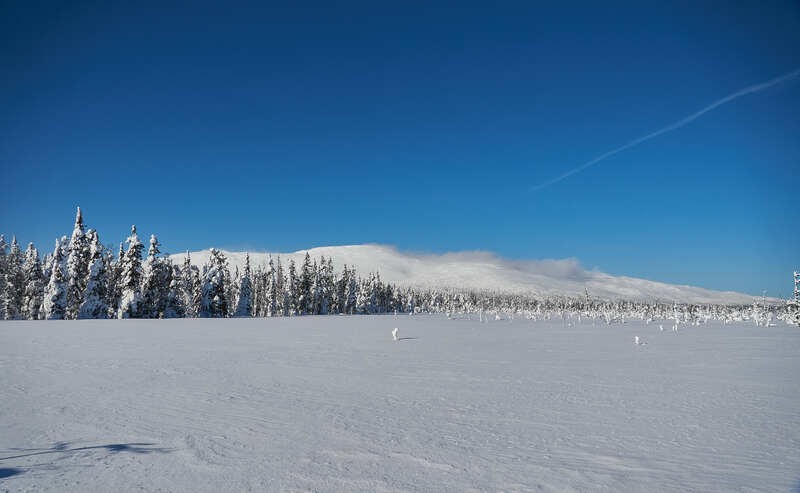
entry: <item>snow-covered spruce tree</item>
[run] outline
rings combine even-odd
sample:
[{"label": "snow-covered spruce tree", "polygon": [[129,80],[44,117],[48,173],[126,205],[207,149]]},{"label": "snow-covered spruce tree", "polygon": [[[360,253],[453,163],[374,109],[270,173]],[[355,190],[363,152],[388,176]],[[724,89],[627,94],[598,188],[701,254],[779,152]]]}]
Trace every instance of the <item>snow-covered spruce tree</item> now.
[{"label": "snow-covered spruce tree", "polygon": [[279,305],[281,297],[278,279],[278,272],[275,267],[275,265],[272,261],[272,256],[269,259],[269,270],[267,270],[267,283],[266,287],[267,291],[264,302],[266,303],[266,315],[269,317],[276,317],[281,314]]},{"label": "snow-covered spruce tree", "polygon": [[57,240],[52,258],[51,273],[44,295],[43,306],[44,314],[44,318],[48,320],[60,320],[65,318],[67,300],[66,295],[67,288],[65,270],[63,259],[63,254],[60,242]]},{"label": "snow-covered spruce tree", "polygon": [[405,298],[404,305],[405,311],[412,314],[416,312],[416,308],[417,306],[415,294],[412,289],[408,289]]},{"label": "snow-covered spruce tree", "polygon": [[53,254],[49,252],[43,256],[41,263],[42,267],[43,281],[43,290],[49,280],[51,274]]},{"label": "snow-covered spruce tree", "polygon": [[386,287],[380,279],[379,273],[376,271],[373,281],[373,287],[372,291],[373,295],[373,301],[375,308],[376,313],[384,313],[387,309],[388,304],[386,300]]},{"label": "snow-covered spruce tree", "polygon": [[234,317],[248,317],[252,315],[252,310],[253,306],[252,299],[252,284],[249,253],[246,254],[244,272],[243,272],[239,281],[238,298]]},{"label": "snow-covered spruce tree", "polygon": [[108,308],[107,318],[117,318],[118,313],[118,309],[120,305],[122,286],[122,266],[125,254],[123,243],[120,243],[116,260],[109,248],[104,252],[108,274],[107,277],[106,300],[106,304]]},{"label": "snow-covered spruce tree", "polygon": [[141,290],[142,294],[141,315],[144,318],[158,318],[162,315],[165,308],[172,274],[171,267],[168,262],[158,256],[160,252],[159,245],[156,235],[151,235],[147,259],[144,261],[142,271],[142,286]]},{"label": "snow-covered spruce tree", "polygon": [[238,267],[238,264],[234,268],[234,272],[232,276],[229,269],[225,280],[226,294],[225,298],[228,302],[228,311],[225,316],[233,316],[236,309],[236,302],[238,298],[238,290],[241,277]]},{"label": "snow-covered spruce tree", "polygon": [[347,276],[347,267],[345,263],[341,275],[335,278],[334,287],[334,291],[331,298],[331,312],[337,314],[344,313],[343,304],[344,306],[346,280]]},{"label": "snow-covered spruce tree", "polygon": [[[66,264],[68,253],[68,246],[69,240],[65,235],[55,240],[57,247],[60,251],[60,256],[61,260],[60,264],[62,268],[66,279]],[[52,264],[52,260],[55,255],[55,251],[52,253],[48,253],[43,264],[43,271],[45,279],[49,279],[51,275]]]},{"label": "snow-covered spruce tree", "polygon": [[97,231],[89,229],[86,236],[89,244],[89,261],[84,300],[79,308],[78,318],[83,319],[103,319],[107,318],[109,314],[108,299],[109,271],[107,263],[107,258],[104,254],[104,249],[100,243]]},{"label": "snow-covered spruce tree", "polygon": [[294,260],[290,259],[284,293],[285,315],[300,315],[300,306],[297,294],[299,282],[297,276]]},{"label": "snow-covered spruce tree", "polygon": [[335,289],[336,289],[335,275],[332,258],[328,257],[326,261],[321,263],[322,267],[322,282],[321,305],[321,313],[326,314],[331,313],[334,302]]},{"label": "snow-covered spruce tree", "polygon": [[297,313],[298,315],[302,315],[313,312],[313,307],[312,294],[311,292],[314,272],[310,256],[307,251],[299,275],[299,281],[296,287]]},{"label": "snow-covered spruce tree", "polygon": [[359,278],[358,283],[358,290],[355,305],[355,313],[360,314],[370,314],[370,288],[368,280],[366,279]]},{"label": "snow-covered spruce tree", "polygon": [[221,318],[228,316],[228,301],[226,298],[226,290],[225,281],[230,278],[227,265],[227,260],[223,254],[218,250],[211,248],[209,262],[204,270],[202,286],[202,308],[199,316],[206,318]]},{"label": "snow-covered spruce tree", "polygon": [[5,275],[0,281],[5,283],[5,293],[3,307],[3,318],[7,320],[14,320],[22,318],[23,304],[25,285],[25,280],[23,272],[23,256],[15,236],[12,239],[11,248],[5,260]]},{"label": "snow-covered spruce tree", "polygon": [[312,264],[312,273],[310,291],[309,302],[307,314],[316,315],[321,313],[320,305],[321,303],[321,294],[322,290],[319,265],[315,259]]},{"label": "snow-covered spruce tree", "polygon": [[357,307],[359,287],[360,280],[359,279],[355,268],[350,268],[347,290],[346,307],[345,313],[350,314],[357,313]]},{"label": "snow-covered spruce tree", "polygon": [[78,206],[73,232],[68,245],[67,268],[67,277],[68,281],[67,294],[67,304],[66,319],[77,319],[80,311],[80,307],[82,303],[87,280],[89,259],[89,247],[84,228],[82,213]]},{"label": "snow-covered spruce tree", "polygon": [[256,317],[264,317],[264,296],[265,276],[260,265],[254,268],[251,275],[252,299],[251,316]]},{"label": "snow-covered spruce tree", "polygon": [[3,235],[0,234],[0,319],[2,317],[5,305],[6,295],[6,281],[5,283],[6,276],[7,262],[8,246]]},{"label": "snow-covered spruce tree", "polygon": [[[270,284],[271,278],[274,274],[274,265],[266,264],[266,266],[258,267],[256,276],[254,274],[254,304],[258,304],[258,308],[254,307],[255,316],[260,317],[265,317],[270,316],[272,302],[270,299]],[[272,261],[271,256],[269,261]]]},{"label": "snow-covered spruce tree", "polygon": [[280,256],[278,256],[275,262],[275,273],[274,277],[275,283],[275,316],[280,316],[285,314],[285,287],[288,283]]},{"label": "snow-covered spruce tree", "polygon": [[172,271],[169,284],[167,291],[165,305],[162,314],[164,318],[182,318],[186,316],[185,298],[183,290],[183,284],[182,267],[177,265],[172,265],[168,264]]},{"label": "snow-covered spruce tree", "polygon": [[793,290],[793,297],[787,302],[788,314],[787,322],[800,326],[800,272],[796,271],[793,274],[794,287]]},{"label": "snow-covered spruce tree", "polygon": [[31,320],[38,320],[41,316],[44,291],[44,280],[41,263],[38,252],[32,243],[29,243],[25,256],[25,260],[23,266],[23,272],[26,284],[24,294],[22,309],[23,318]]},{"label": "snow-covered spruce tree", "polygon": [[117,315],[119,319],[134,318],[141,318],[141,291],[140,291],[142,275],[142,255],[143,245],[137,236],[135,224],[131,230],[131,235],[127,238],[128,248],[122,260],[120,286],[120,300]]},{"label": "snow-covered spruce tree", "polygon": [[196,318],[201,310],[201,284],[198,269],[192,265],[189,252],[187,250],[183,263],[177,276],[175,288],[176,295],[180,297],[180,303],[183,307],[184,317]]},{"label": "snow-covered spruce tree", "polygon": [[199,317],[202,311],[203,289],[203,281],[199,270],[196,266],[192,266],[191,273],[191,303],[187,311],[191,313],[193,317]]}]

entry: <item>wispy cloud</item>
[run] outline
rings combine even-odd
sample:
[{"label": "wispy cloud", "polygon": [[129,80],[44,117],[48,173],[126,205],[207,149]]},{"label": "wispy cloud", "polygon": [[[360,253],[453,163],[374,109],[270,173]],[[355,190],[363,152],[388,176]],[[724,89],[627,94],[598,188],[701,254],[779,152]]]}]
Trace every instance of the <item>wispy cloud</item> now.
[{"label": "wispy cloud", "polygon": [[529,191],[536,191],[557,183],[602,161],[610,157],[663,134],[684,126],[716,108],[746,95],[763,91],[781,83],[789,81],[800,76],[800,69],[796,69],[788,73],[764,82],[746,87],[731,94],[715,101],[695,112],[677,121],[648,134],[633,140],[619,147],[604,153],[554,178],[533,187]]}]

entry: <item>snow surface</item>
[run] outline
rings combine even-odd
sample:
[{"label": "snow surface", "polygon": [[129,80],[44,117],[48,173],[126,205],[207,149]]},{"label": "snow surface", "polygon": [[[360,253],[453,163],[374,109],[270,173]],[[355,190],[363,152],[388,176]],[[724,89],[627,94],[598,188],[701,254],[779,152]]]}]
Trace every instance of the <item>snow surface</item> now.
[{"label": "snow surface", "polygon": [[[369,272],[379,272],[383,280],[397,285],[430,288],[452,288],[535,294],[543,296],[562,295],[583,297],[587,289],[591,296],[609,299],[727,304],[751,304],[755,298],[750,295],[727,291],[716,291],[691,286],[675,285],[622,276],[614,276],[594,270],[585,270],[576,259],[525,261],[508,260],[487,252],[465,252],[437,255],[402,252],[391,246],[367,244],[361,245],[322,247],[290,253],[249,253],[252,266],[266,265],[270,255],[274,258],[280,257],[286,269],[291,258],[300,266],[307,251],[314,259],[322,255],[333,258],[336,269],[341,270],[343,264],[354,266],[359,274],[365,275]],[[237,265],[242,272],[245,262],[245,252],[223,251],[229,262],[231,271]],[[210,250],[190,252],[192,263],[201,266],[208,262]],[[185,254],[171,255],[173,262],[182,264]]]},{"label": "snow surface", "polygon": [[[594,325],[589,321],[569,326],[560,321],[499,320],[487,323],[442,317],[389,315],[210,320],[104,320],[0,323],[0,490],[15,491],[456,491],[790,491],[800,485],[800,329],[782,324],[768,329],[749,324],[688,326],[677,333],[658,331],[658,324]],[[633,344],[636,334],[648,342],[647,347]],[[399,327],[400,341],[392,341],[392,328]]]}]

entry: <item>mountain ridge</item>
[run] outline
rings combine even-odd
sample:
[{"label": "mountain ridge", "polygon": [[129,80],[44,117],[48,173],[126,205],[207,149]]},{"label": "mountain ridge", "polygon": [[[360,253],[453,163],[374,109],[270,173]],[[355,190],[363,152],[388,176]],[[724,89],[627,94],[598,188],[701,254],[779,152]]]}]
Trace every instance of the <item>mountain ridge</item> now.
[{"label": "mountain ridge", "polygon": [[[692,303],[748,304],[757,298],[751,295],[730,291],[720,291],[686,285],[671,284],[626,276],[614,276],[600,271],[584,269],[577,259],[509,260],[487,251],[468,251],[431,254],[404,252],[393,246],[375,244],[318,247],[287,253],[249,252],[252,268],[267,264],[269,257],[281,258],[285,268],[291,258],[299,265],[307,252],[313,258],[323,256],[332,258],[335,269],[340,272],[344,264],[355,268],[360,275],[378,271],[382,280],[401,286],[435,289],[462,289],[531,294],[538,296],[584,296],[587,291],[590,296],[606,299]],[[243,268],[246,252],[222,251],[228,259],[230,268]],[[202,266],[208,259],[210,250],[189,252],[193,265]],[[174,262],[182,262],[185,254],[175,254],[170,256]]]}]

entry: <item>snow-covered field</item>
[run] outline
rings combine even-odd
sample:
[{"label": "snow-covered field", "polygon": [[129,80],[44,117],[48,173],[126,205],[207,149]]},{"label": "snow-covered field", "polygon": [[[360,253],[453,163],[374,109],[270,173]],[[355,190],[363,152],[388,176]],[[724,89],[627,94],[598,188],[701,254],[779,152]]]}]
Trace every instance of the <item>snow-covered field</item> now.
[{"label": "snow-covered field", "polygon": [[[371,491],[796,491],[800,482],[800,334],[798,327],[712,324],[659,333],[658,324],[592,325],[591,321],[569,327],[560,322],[449,320],[443,317],[391,315],[273,319],[0,322],[0,491]],[[401,340],[393,343],[390,330],[399,326]],[[648,345],[632,344],[636,334]]]}]

